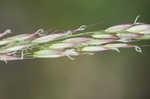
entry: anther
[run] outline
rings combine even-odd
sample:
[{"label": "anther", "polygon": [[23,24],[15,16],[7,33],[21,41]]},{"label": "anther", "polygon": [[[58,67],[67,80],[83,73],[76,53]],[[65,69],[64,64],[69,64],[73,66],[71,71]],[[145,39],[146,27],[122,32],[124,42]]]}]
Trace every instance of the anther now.
[{"label": "anther", "polygon": [[11,29],[6,29],[3,33],[10,34],[8,33],[12,33]]},{"label": "anther", "polygon": [[136,17],[133,24],[140,24],[137,22],[140,17],[140,15],[136,16]]},{"label": "anther", "polygon": [[80,31],[84,30],[88,27],[86,25],[82,25],[76,30]]},{"label": "anther", "polygon": [[45,31],[43,29],[39,29],[34,33],[41,34]]},{"label": "anther", "polygon": [[110,48],[113,50],[118,52],[119,54],[120,52],[121,51],[117,48]]},{"label": "anther", "polygon": [[135,50],[140,53],[142,53],[142,49],[138,46],[135,46]]},{"label": "anther", "polygon": [[24,50],[22,50],[21,53],[21,59],[24,59]]}]

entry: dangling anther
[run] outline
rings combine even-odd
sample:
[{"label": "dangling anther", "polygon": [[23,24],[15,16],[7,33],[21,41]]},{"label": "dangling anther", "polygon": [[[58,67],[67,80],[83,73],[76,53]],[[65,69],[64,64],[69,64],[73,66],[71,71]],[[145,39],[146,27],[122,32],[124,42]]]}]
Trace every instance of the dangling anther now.
[{"label": "dangling anther", "polygon": [[23,61],[24,57],[24,50],[21,50],[21,58]]},{"label": "dangling anther", "polygon": [[73,34],[71,33],[76,33],[76,32],[85,30],[87,27],[86,25],[81,25],[79,28],[71,30],[69,30],[66,32],[64,33],[71,35]]},{"label": "dangling anther", "polygon": [[76,30],[81,31],[82,31],[86,29],[88,27],[86,25],[82,25]]},{"label": "dangling anther", "polygon": [[42,29],[38,29],[36,32],[29,36],[29,38],[27,40],[31,41],[37,38],[43,33],[44,33],[44,30]]},{"label": "dangling anther", "polygon": [[6,29],[3,33],[7,34],[12,33],[11,29]]},{"label": "dangling anther", "polygon": [[0,60],[4,62],[6,65],[8,62],[7,60],[6,57],[1,57]]},{"label": "dangling anther", "polygon": [[74,60],[74,58],[69,55],[65,55],[71,60]]},{"label": "dangling anther", "polygon": [[136,17],[133,24],[139,24],[141,23],[137,22],[140,17],[140,15],[136,16]]},{"label": "dangling anther", "polygon": [[6,65],[8,62],[5,57],[3,60],[5,63]]},{"label": "dangling anther", "polygon": [[12,33],[10,29],[5,30],[3,33],[0,34],[0,38],[2,38],[7,35],[11,33]]},{"label": "dangling anther", "polygon": [[135,50],[140,53],[142,53],[143,52],[141,48],[139,46],[135,46]]},{"label": "dangling anther", "polygon": [[120,52],[121,51],[117,48],[110,48],[113,50],[118,52],[119,54]]},{"label": "dangling anther", "polygon": [[35,33],[35,34],[39,34],[39,35],[43,33],[44,33],[44,29],[38,29]]}]

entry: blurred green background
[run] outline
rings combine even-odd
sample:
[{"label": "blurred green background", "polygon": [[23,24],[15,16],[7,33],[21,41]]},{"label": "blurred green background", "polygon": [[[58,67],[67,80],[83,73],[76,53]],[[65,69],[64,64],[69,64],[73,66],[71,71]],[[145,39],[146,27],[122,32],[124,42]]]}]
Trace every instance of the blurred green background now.
[{"label": "blurred green background", "polygon": [[[150,98],[150,62],[149,64],[150,56],[150,48],[146,47],[148,48],[143,48],[144,53],[142,54],[138,53],[132,49],[121,49],[121,54],[113,51],[104,52],[100,52],[95,55],[91,56],[84,56],[76,57],[74,61],[69,60],[67,57],[58,59],[39,59],[20,61],[9,62],[8,64],[1,62],[0,65],[0,99],[141,99]],[[0,31],[3,31],[8,28],[12,29],[15,33],[32,33],[40,28],[55,28],[59,30],[66,30],[70,29],[75,28],[83,24],[91,24],[99,22],[102,23],[91,28],[88,30],[94,30],[103,29],[109,26],[119,24],[132,23],[137,15],[141,15],[140,22],[150,23],[150,11],[149,13],[150,5],[150,0],[0,0]]]}]

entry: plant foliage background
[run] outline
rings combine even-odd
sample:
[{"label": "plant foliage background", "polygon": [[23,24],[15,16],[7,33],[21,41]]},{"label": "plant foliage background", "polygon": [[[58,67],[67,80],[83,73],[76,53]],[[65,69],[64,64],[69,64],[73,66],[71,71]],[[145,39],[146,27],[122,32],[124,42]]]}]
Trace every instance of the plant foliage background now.
[{"label": "plant foliage background", "polygon": [[[20,61],[8,62],[8,64],[0,63],[0,99],[67,99],[127,99],[141,99],[144,97],[149,97],[150,88],[149,85],[150,81],[149,77],[150,73],[150,65],[149,61],[150,57],[150,48],[146,46],[143,50],[143,54],[138,53],[132,49],[121,49],[121,53],[113,52],[115,51],[100,52],[95,55],[91,56],[84,56],[76,57],[74,61],[71,60],[66,57],[57,59],[40,59],[28,60]],[[101,23],[88,29],[91,30],[96,30],[103,29],[112,25],[122,24],[127,23],[132,23],[137,15],[141,15],[140,22],[150,23],[150,15],[149,11],[150,7],[149,5],[150,1],[146,0],[0,0],[0,30],[3,31],[9,28],[15,32],[19,34],[24,33],[32,33],[36,30],[40,28],[48,28],[46,29],[56,28],[56,30],[66,30],[71,29],[83,24],[91,24],[99,22]]]}]

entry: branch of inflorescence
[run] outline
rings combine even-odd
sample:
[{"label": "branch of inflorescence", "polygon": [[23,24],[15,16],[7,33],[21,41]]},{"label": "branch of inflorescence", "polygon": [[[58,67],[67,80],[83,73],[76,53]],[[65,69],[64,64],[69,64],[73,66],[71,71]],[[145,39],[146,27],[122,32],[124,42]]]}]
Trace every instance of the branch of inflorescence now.
[{"label": "branch of inflorescence", "polygon": [[[35,33],[31,34],[20,34],[13,36],[9,37],[9,34],[12,34],[11,30],[9,29],[0,34],[0,60],[5,62],[10,61],[39,58],[57,58],[66,56],[67,57],[72,60],[74,59],[73,56],[88,55],[92,55],[97,52],[113,50],[119,52],[120,52],[120,48],[133,48],[138,52],[142,53],[142,51],[141,47],[150,46],[150,45],[145,45],[141,43],[146,40],[150,40],[150,24],[138,23],[137,21],[139,17],[139,15],[135,20],[133,24],[125,24],[117,25],[101,30],[96,31],[84,32],[84,30],[89,27],[85,25],[80,26],[79,28],[60,33],[51,33],[47,34],[44,32],[48,32],[41,29],[37,30]],[[140,45],[137,44],[137,42],[140,42]]]}]

